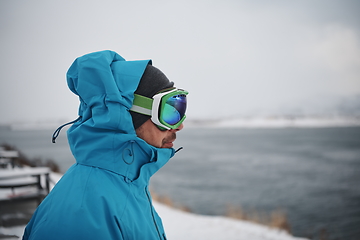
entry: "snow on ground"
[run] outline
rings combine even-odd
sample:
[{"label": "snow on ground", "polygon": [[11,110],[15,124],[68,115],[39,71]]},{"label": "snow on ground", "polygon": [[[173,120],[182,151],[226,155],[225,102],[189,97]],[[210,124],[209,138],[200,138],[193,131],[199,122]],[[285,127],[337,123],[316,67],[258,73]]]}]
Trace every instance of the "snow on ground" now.
[{"label": "snow on ground", "polygon": [[[237,220],[219,216],[211,216],[199,215],[185,212],[169,207],[157,202],[154,202],[154,207],[162,219],[166,234],[169,240],[203,240],[201,239],[212,240],[224,239],[231,240],[306,240],[303,238],[296,238],[283,231],[244,221]],[[0,227],[0,234],[18,236],[19,238],[14,237],[8,238],[0,238],[4,240],[10,240],[21,239],[25,226],[18,226],[9,228]],[[51,173],[51,178],[55,183],[61,178],[60,174]]]},{"label": "snow on ground", "polygon": [[273,229],[249,222],[237,220],[219,216],[208,216],[189,213],[174,209],[164,205],[154,202],[154,206],[158,213],[162,219],[166,234],[169,240],[200,240],[198,239],[215,240],[223,239],[232,240],[300,240],[305,238],[296,238],[281,230]]},{"label": "snow on ground", "polygon": [[[21,239],[25,228],[25,226],[15,226],[10,228],[0,227],[0,236],[3,235],[10,236],[8,237],[1,237],[0,239],[3,240],[14,240]],[[16,238],[17,237],[19,238]]]}]

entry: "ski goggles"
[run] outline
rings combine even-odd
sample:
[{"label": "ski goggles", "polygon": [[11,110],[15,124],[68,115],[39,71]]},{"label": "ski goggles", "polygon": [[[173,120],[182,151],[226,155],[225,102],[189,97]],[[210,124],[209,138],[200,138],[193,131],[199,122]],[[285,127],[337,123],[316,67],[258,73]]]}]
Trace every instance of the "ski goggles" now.
[{"label": "ski goggles", "polygon": [[130,110],[142,114],[151,116],[152,122],[158,126],[162,130],[177,129],[182,123],[186,117],[185,115],[187,102],[186,95],[189,93],[185,90],[173,88],[175,89],[167,89],[154,95],[153,98],[150,98],[136,94],[134,94],[134,98],[133,105]]}]

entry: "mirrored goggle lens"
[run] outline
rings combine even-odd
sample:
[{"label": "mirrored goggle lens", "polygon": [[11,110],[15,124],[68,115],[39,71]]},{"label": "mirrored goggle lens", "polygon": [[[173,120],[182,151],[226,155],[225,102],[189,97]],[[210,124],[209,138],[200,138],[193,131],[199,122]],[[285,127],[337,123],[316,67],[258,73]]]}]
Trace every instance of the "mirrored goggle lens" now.
[{"label": "mirrored goggle lens", "polygon": [[161,112],[161,117],[163,121],[170,125],[174,125],[178,123],[185,116],[187,100],[186,99],[186,95],[183,94],[179,94],[169,98],[166,102]]}]

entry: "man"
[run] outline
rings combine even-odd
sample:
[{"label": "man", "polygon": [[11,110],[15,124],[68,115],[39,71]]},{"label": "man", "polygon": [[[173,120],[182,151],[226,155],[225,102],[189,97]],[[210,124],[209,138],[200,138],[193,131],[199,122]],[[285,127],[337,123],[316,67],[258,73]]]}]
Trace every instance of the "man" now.
[{"label": "man", "polygon": [[[175,153],[173,146],[176,136],[176,132],[182,129],[185,116],[187,91],[176,89],[161,71],[151,65],[151,61],[127,61],[113,51],[103,51],[85,55],[75,60],[67,73],[67,79],[70,90],[80,97],[79,117],[68,130],[68,141],[76,162],[66,173],[40,205],[25,229],[23,240],[39,240],[106,239],[166,239],[161,220],[154,209],[148,187],[150,177],[165,164]],[[60,132],[60,127],[54,137]]]}]

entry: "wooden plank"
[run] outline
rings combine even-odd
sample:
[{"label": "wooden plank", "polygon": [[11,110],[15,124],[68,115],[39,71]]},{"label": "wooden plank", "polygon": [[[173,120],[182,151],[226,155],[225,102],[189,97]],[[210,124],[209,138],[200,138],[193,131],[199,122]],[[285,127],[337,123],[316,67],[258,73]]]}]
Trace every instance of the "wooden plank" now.
[{"label": "wooden plank", "polygon": [[39,200],[39,202],[47,196],[47,192],[43,190],[40,190],[40,191],[33,193],[18,194],[11,197],[5,198],[0,199],[0,203],[11,202],[19,201],[34,200]]},{"label": "wooden plank", "polygon": [[50,169],[47,167],[38,167],[34,168],[24,168],[4,169],[0,169],[0,180],[2,180],[14,178],[24,177],[28,176],[32,176],[45,175],[50,173]]},{"label": "wooden plank", "polygon": [[0,181],[0,188],[5,188],[20,187],[27,186],[38,185],[38,179],[34,177],[20,177],[22,178],[9,179],[5,179]]},{"label": "wooden plank", "polygon": [[0,158],[17,158],[19,156],[18,151],[6,150],[0,150]]}]

